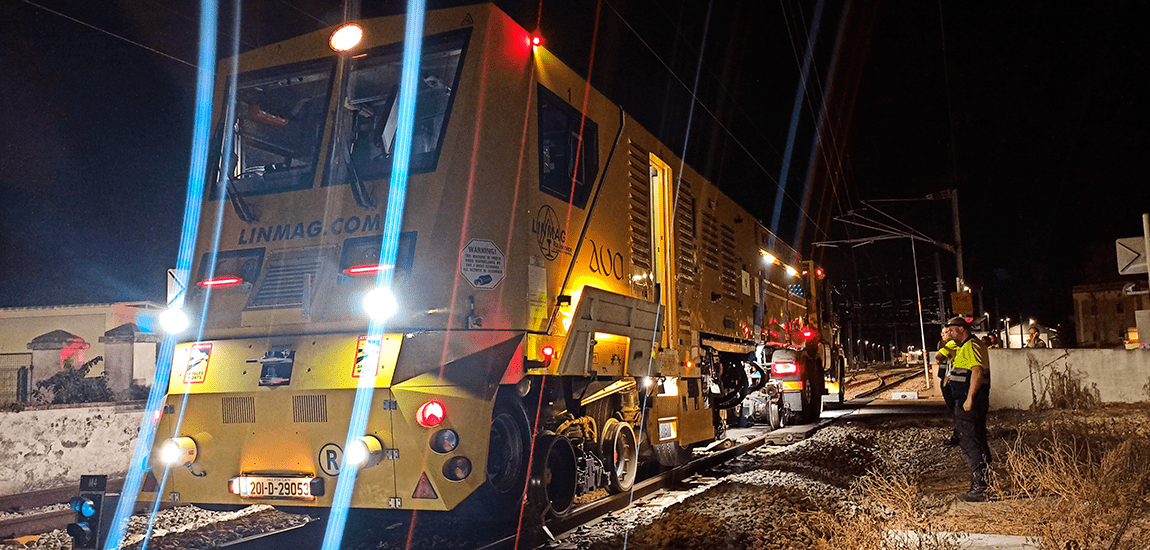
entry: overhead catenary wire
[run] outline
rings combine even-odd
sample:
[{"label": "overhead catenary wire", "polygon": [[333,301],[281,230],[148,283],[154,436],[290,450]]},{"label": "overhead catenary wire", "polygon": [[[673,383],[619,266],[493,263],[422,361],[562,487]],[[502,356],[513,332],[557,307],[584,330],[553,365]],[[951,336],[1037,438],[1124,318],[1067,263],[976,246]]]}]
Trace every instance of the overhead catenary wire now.
[{"label": "overhead catenary wire", "polygon": [[[750,161],[778,187],[782,188],[782,185],[747,147],[718,116],[718,115],[705,105],[694,90],[683,81],[668,64],[642,36],[626,18],[612,5],[610,1],[606,1],[607,6],[614,12],[619,19],[636,37],[642,44],[659,62],[682,88],[690,93],[693,103],[697,103],[701,109],[709,115],[714,122],[747,156]],[[796,208],[801,209],[800,201],[784,190],[783,196],[793,204]],[[817,221],[810,218],[808,214],[800,211],[800,215],[805,216],[817,226]]]}]

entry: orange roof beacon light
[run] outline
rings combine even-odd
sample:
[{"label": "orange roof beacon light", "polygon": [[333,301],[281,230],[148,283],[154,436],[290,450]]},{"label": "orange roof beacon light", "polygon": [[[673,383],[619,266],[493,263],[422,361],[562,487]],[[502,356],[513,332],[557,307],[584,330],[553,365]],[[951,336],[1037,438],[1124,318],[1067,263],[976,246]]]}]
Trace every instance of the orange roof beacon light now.
[{"label": "orange roof beacon light", "polygon": [[335,51],[340,52],[348,51],[358,45],[362,39],[363,35],[363,29],[357,24],[353,23],[349,23],[339,27],[331,36],[329,40],[330,47]]}]

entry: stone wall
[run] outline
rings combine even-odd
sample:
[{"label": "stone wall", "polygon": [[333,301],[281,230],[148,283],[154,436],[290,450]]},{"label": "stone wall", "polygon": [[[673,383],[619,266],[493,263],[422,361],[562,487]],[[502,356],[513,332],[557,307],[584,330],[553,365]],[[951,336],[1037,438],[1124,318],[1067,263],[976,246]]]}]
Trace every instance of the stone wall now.
[{"label": "stone wall", "polygon": [[82,474],[104,474],[114,477],[125,477],[143,414],[142,405],[110,405],[104,406],[70,406],[0,413],[0,494],[12,494],[77,485]]},{"label": "stone wall", "polygon": [[1042,407],[1055,406],[1062,408],[1073,408],[1101,402],[1133,402],[1150,401],[1150,350],[1100,349],[991,349],[990,354],[992,378],[991,409],[1005,408],[1028,409],[1037,404]]}]

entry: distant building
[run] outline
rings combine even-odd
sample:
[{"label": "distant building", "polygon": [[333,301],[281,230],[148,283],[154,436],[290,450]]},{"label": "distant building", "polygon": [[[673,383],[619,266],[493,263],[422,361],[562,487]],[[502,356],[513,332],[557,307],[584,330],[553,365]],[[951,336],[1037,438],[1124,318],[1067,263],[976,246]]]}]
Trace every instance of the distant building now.
[{"label": "distant building", "polygon": [[1075,309],[1078,347],[1090,348],[1120,347],[1131,341],[1136,334],[1135,311],[1150,309],[1150,295],[1127,295],[1122,288],[1129,283],[1120,282],[1073,286],[1072,290]]},{"label": "distant building", "polygon": [[120,398],[126,396],[128,387],[134,382],[148,385],[154,372],[160,336],[139,330],[138,313],[145,311],[158,311],[162,306],[149,302],[120,302],[122,303],[12,308],[0,308],[0,402],[26,399],[38,382],[50,377],[60,370],[65,361],[70,360],[75,367],[102,356],[103,360],[88,375],[107,374],[109,386]]}]

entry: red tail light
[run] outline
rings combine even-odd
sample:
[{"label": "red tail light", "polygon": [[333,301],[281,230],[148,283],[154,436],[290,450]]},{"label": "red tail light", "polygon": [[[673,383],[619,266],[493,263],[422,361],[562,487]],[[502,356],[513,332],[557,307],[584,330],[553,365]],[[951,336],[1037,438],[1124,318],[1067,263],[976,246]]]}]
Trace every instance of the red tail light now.
[{"label": "red tail light", "polygon": [[389,265],[376,264],[374,265],[362,265],[350,267],[343,270],[344,274],[354,275],[374,273],[387,270],[393,267]]},{"label": "red tail light", "polygon": [[416,416],[416,420],[419,425],[429,428],[437,426],[445,419],[445,408],[439,401],[428,401],[421,405],[417,411]]},{"label": "red tail light", "polygon": [[813,336],[813,332],[809,330],[805,330],[801,332],[804,339],[809,339]]},{"label": "red tail light", "polygon": [[773,363],[771,367],[772,374],[777,375],[790,375],[798,373],[798,365],[794,363]]},{"label": "red tail light", "polygon": [[222,278],[217,278],[205,280],[198,283],[198,286],[211,288],[218,287],[224,287],[237,285],[243,282],[243,279],[236,277],[220,277]]}]

